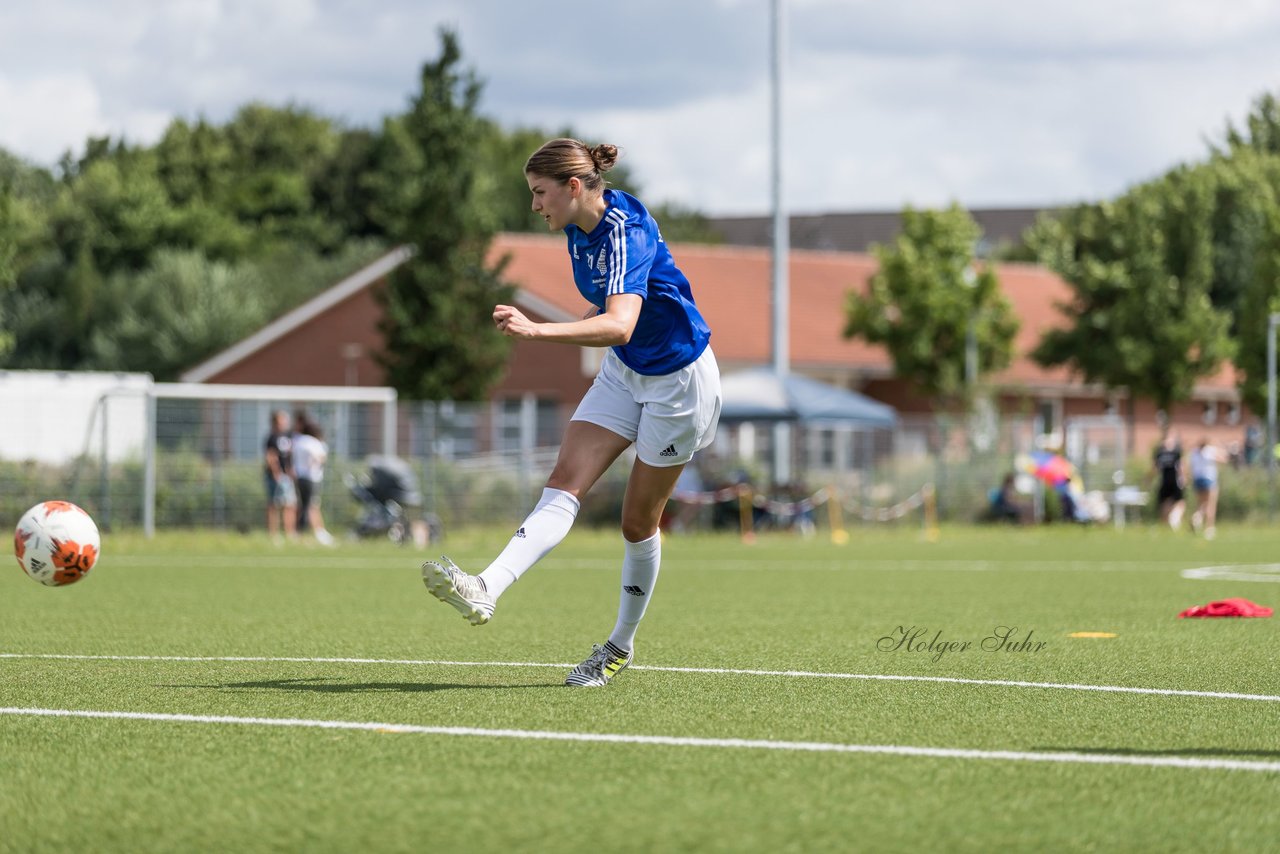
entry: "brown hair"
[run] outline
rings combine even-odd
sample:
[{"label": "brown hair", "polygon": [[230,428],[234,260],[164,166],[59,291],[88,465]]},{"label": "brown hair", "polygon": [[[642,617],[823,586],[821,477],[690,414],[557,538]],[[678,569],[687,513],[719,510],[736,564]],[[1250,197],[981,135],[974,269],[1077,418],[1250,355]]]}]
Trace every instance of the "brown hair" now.
[{"label": "brown hair", "polygon": [[597,192],[602,190],[606,183],[602,175],[614,166],[618,157],[618,147],[610,144],[602,144],[591,147],[576,139],[558,138],[545,143],[529,157],[524,170],[526,174],[532,174],[565,183],[571,178],[579,178],[588,191]]}]

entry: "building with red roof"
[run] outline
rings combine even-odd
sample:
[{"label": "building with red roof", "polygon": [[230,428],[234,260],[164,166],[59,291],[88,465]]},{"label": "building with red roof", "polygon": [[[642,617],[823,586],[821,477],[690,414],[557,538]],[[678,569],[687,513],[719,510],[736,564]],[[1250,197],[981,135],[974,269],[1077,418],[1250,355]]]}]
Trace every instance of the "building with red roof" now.
[{"label": "building with red roof", "polygon": [[[378,304],[373,293],[409,254],[399,248],[219,354],[184,373],[184,382],[314,385],[382,385],[384,380],[375,356],[381,344]],[[929,415],[935,407],[894,374],[892,361],[883,347],[843,337],[845,300],[849,290],[865,290],[878,262],[865,253],[793,250],[789,256],[791,370],[861,393],[894,406],[904,417]],[[1063,367],[1044,369],[1028,357],[1046,330],[1065,322],[1056,306],[1071,299],[1070,287],[1055,274],[1035,265],[995,264],[995,275],[1021,323],[1011,366],[983,380],[994,389],[999,411],[1040,417],[1046,430],[1060,427],[1065,419],[1128,412],[1123,395],[1083,383]],[[682,244],[671,247],[677,262],[693,284],[694,296],[713,331],[712,344],[723,372],[770,363],[771,258],[766,248]],[[509,258],[504,276],[518,287],[515,303],[535,320],[564,321],[580,318],[586,308],[571,280],[562,236],[502,233],[491,246],[492,259]],[[565,421],[593,378],[601,353],[593,349],[516,341],[507,373],[490,395],[498,403],[531,395]],[[1192,400],[1177,406],[1168,416],[1190,442],[1204,434],[1225,445],[1241,440],[1244,420],[1232,365],[1196,386]],[[1132,448],[1143,454],[1155,443],[1160,429],[1154,403],[1138,399],[1134,405]]]}]

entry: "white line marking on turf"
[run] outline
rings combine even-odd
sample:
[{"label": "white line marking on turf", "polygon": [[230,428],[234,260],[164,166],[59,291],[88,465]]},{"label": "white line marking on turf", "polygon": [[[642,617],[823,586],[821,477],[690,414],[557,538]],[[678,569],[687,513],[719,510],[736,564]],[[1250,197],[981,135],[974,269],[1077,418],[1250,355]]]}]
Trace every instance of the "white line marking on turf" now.
[{"label": "white line marking on turf", "polygon": [[1280,564],[1256,564],[1224,565],[1183,569],[1180,574],[1184,578],[1194,580],[1219,580],[1280,583]]},{"label": "white line marking on turf", "polygon": [[[734,675],[797,678],[919,682],[1138,694],[1143,695],[1189,697],[1272,702],[1280,702],[1280,696],[1263,694],[1064,683],[1052,683],[1015,680],[988,680],[937,676],[819,672],[791,670],[769,670],[641,665],[632,665],[629,670],[714,675]],[[555,663],[354,658],[332,657],[183,656],[147,656],[13,653],[0,653],[0,659],[28,659],[185,662],[344,664],[568,669],[577,663]]]},{"label": "white line marking on turf", "polygon": [[114,711],[0,707],[0,714],[9,715],[133,720],[159,722],[312,728],[394,733],[644,745],[856,754],[882,754],[938,758],[1117,765],[1267,772],[1280,772],[1280,762],[1251,761],[1165,756],[1141,756],[1122,754],[1063,752],[1031,752],[889,745],[641,735],[479,728],[330,720],[290,719]]},{"label": "white line marking on turf", "polygon": [[[883,572],[911,571],[1024,572],[1080,571],[1097,572],[1166,572],[1177,562],[1160,559],[1112,561],[1104,562],[1060,559],[1008,558],[959,559],[953,558],[919,559],[862,558],[855,564],[842,560],[791,556],[787,560],[796,565],[796,571]],[[286,555],[200,556],[189,565],[176,566],[170,557],[138,554],[121,554],[112,552],[113,565],[165,570],[217,568],[243,568],[251,557],[253,567],[295,569],[299,565],[296,557]],[[759,568],[745,558],[711,558],[683,561],[673,557],[670,563],[684,571],[778,572],[777,568]],[[375,566],[368,558],[312,555],[307,556],[307,569],[358,569],[381,572],[417,571],[417,565],[407,567]],[[539,563],[539,570],[600,572],[600,558],[549,558]]]}]

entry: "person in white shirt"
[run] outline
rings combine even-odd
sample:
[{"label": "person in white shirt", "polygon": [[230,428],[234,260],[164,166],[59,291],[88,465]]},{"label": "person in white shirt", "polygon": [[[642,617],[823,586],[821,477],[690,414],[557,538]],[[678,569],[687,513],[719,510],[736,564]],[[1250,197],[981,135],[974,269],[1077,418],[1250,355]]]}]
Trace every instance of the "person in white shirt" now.
[{"label": "person in white shirt", "polygon": [[320,490],[323,479],[327,452],[322,429],[303,412],[297,412],[295,416],[295,434],[293,438],[293,461],[298,491],[298,530],[311,530],[318,541],[325,545],[333,545],[334,539],[325,527],[320,505]]},{"label": "person in white shirt", "polygon": [[1192,527],[1198,531],[1202,530],[1206,539],[1213,539],[1216,533],[1216,509],[1219,493],[1219,479],[1218,464],[1227,462],[1227,456],[1223,450],[1214,445],[1206,438],[1202,438],[1190,456],[1190,462],[1192,485],[1197,497],[1197,508],[1192,517]]}]

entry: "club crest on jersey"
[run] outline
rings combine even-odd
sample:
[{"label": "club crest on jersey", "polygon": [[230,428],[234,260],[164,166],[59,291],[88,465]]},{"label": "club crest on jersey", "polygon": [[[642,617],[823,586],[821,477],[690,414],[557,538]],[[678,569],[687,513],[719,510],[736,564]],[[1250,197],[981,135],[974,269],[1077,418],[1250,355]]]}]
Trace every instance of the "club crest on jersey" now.
[{"label": "club crest on jersey", "polygon": [[594,258],[589,252],[587,256],[588,268],[593,270],[592,284],[598,288],[602,288],[606,285],[607,275],[607,263],[606,254],[602,249]]}]

